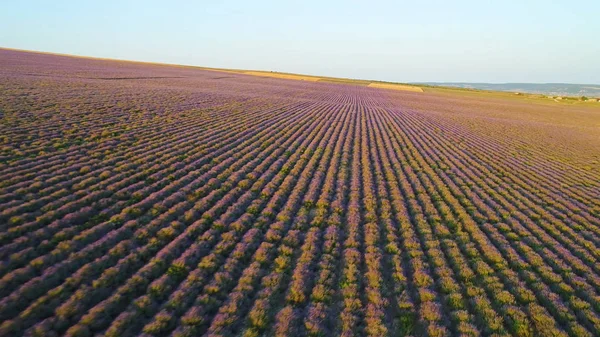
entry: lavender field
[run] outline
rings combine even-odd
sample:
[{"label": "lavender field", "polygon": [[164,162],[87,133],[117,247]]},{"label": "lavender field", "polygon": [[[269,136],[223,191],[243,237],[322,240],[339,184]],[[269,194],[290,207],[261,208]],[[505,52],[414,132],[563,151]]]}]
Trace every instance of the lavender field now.
[{"label": "lavender field", "polygon": [[196,68],[77,58],[0,50],[0,336],[573,336],[600,336],[600,108],[531,102],[526,99],[432,91],[410,92],[355,85],[270,78]]}]

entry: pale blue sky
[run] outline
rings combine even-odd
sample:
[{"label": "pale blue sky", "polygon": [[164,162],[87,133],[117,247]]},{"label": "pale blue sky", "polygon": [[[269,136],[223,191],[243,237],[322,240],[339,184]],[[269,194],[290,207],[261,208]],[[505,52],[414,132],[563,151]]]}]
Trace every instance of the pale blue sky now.
[{"label": "pale blue sky", "polygon": [[135,1],[131,0],[75,1],[38,1],[0,0],[0,46],[25,49],[114,58],[229,68],[270,70],[322,75],[407,82],[416,81],[521,82],[545,82],[600,83],[600,1],[531,0],[509,1],[437,1],[310,1]]}]

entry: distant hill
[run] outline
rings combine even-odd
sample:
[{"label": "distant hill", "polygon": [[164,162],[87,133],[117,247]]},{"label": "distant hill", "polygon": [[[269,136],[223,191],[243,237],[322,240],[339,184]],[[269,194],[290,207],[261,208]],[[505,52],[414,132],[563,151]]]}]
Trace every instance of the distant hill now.
[{"label": "distant hill", "polygon": [[556,83],[501,83],[497,84],[493,83],[478,83],[456,82],[450,82],[446,83],[442,82],[423,82],[418,84],[420,84],[466,88],[487,90],[502,91],[517,92],[532,93],[549,95],[570,96],[600,97],[600,84],[578,84]]}]

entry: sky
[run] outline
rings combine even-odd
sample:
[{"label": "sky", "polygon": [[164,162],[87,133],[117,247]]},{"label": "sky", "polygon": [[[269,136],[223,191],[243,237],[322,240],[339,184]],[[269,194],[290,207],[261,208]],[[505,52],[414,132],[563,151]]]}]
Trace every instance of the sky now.
[{"label": "sky", "polygon": [[125,0],[82,1],[0,0],[0,47],[122,59],[226,68],[278,71],[317,75],[402,82],[503,82],[578,83],[600,84],[600,0],[542,1],[535,0],[375,1],[312,1],[243,1],[225,0],[181,1]]}]

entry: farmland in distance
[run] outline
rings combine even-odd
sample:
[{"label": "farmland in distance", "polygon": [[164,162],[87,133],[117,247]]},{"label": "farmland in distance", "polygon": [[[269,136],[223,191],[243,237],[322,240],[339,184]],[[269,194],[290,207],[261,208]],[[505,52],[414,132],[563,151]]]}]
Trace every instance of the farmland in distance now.
[{"label": "farmland in distance", "polygon": [[513,95],[426,88],[423,93],[342,83],[294,80],[186,67],[78,58],[0,49],[0,336],[599,336],[600,324],[600,109],[594,105],[560,103]]}]

